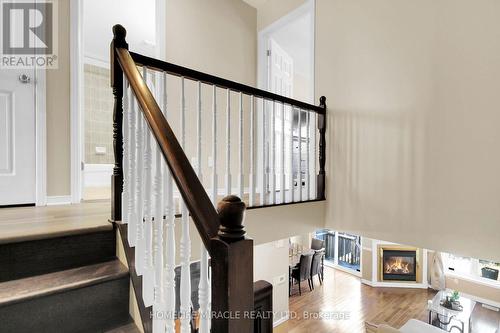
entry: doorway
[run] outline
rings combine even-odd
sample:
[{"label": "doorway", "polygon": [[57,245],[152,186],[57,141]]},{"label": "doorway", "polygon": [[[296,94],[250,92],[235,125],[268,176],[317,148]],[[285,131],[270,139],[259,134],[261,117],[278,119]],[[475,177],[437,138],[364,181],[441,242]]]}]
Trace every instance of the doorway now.
[{"label": "doorway", "polygon": [[[309,0],[296,9],[282,17],[258,33],[258,82],[259,88],[281,95],[309,103],[314,104],[314,37],[315,11],[314,0]],[[272,188],[283,188],[285,192],[285,201],[291,201],[294,194],[309,188],[308,196],[312,197],[316,190],[316,178],[306,174],[305,170],[313,170],[316,165],[315,159],[308,160],[300,151],[304,152],[313,149],[316,138],[316,130],[315,117],[308,112],[302,112],[285,105],[277,105],[274,120],[267,119],[259,113],[258,117],[259,127],[266,131],[265,135],[259,134],[259,140],[273,136],[282,139],[272,143],[273,149],[268,142],[260,147],[265,147],[258,152],[259,165],[269,166],[269,160],[275,160],[275,170],[284,170],[285,175],[292,174],[292,182],[285,181],[284,187],[280,185],[283,180],[279,177],[266,179],[264,185],[268,191]],[[281,159],[276,159],[273,154],[292,156],[293,164],[286,163],[283,167]],[[284,144],[290,140],[293,146]]]},{"label": "doorway", "polygon": [[164,58],[164,34],[165,6],[162,0],[147,0],[138,2],[133,0],[73,0],[78,3],[78,15],[81,23],[76,27],[81,38],[80,52],[75,52],[75,57],[80,59],[74,63],[79,76],[76,80],[78,88],[74,93],[78,101],[74,104],[72,112],[77,114],[78,124],[74,124],[72,131],[77,133],[78,142],[73,145],[75,152],[72,157],[73,173],[77,175],[72,180],[73,184],[72,189],[74,201],[88,201],[109,199],[111,195],[111,176],[114,164],[113,141],[112,131],[114,99],[110,85],[109,45],[112,39],[112,26],[119,23],[127,29],[127,40],[131,50],[151,57]]}]

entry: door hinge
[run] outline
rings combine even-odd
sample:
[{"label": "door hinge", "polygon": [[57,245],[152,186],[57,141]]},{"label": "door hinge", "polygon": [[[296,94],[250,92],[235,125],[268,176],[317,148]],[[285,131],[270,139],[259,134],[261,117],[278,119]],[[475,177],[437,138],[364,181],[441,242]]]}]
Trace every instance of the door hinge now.
[{"label": "door hinge", "polygon": [[83,163],[85,162],[81,161],[81,169],[83,172],[85,164]]},{"label": "door hinge", "polygon": [[266,51],[267,56],[271,56],[271,50],[267,50],[267,53]]}]

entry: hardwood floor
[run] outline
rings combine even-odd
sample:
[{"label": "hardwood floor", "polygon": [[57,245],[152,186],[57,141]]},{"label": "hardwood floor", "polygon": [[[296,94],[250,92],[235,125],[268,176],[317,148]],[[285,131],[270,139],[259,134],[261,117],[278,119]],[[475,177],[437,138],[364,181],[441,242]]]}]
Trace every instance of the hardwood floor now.
[{"label": "hardwood floor", "polygon": [[[315,277],[315,290],[311,292],[303,292],[302,296],[298,296],[297,285],[292,290],[292,296],[289,305],[290,313],[297,315],[275,329],[276,333],[288,332],[292,333],[305,332],[319,333],[324,332],[347,333],[365,333],[364,322],[368,321],[377,324],[385,323],[397,328],[401,327],[406,321],[412,318],[427,321],[427,300],[431,299],[435,294],[432,290],[388,288],[375,288],[362,284],[359,278],[325,266],[325,285],[321,286]],[[478,303],[473,316],[473,333],[499,333],[500,313],[482,308]],[[328,315],[329,319],[310,318],[318,314]],[[306,282],[303,289],[308,290]],[[304,318],[309,314],[309,319]]]}]

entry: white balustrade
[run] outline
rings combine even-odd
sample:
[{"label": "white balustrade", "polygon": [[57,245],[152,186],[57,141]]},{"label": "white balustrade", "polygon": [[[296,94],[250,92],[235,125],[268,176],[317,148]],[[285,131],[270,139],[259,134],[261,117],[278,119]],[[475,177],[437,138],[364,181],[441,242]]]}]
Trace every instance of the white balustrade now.
[{"label": "white balustrade", "polygon": [[244,191],[243,157],[243,144],[244,146],[243,139],[243,95],[240,91],[239,96],[239,130],[238,134],[239,138],[238,149],[238,193],[239,197],[243,199]]},{"label": "white balustrade", "polygon": [[266,204],[266,174],[267,176],[266,154],[266,109],[265,107],[266,103],[264,99],[262,99],[261,120],[262,118],[261,139],[261,164],[260,173],[261,171],[260,180],[260,185],[259,183],[260,191],[260,205],[262,206]]},{"label": "white balustrade", "polygon": [[[200,315],[200,333],[210,333],[210,310],[211,306],[210,303],[211,295],[210,290],[209,267],[209,259],[208,252],[202,244],[200,252],[200,279],[198,287],[198,302],[200,307],[199,311]],[[197,113],[197,165],[196,170],[198,178],[202,181],[203,177],[202,172],[201,158],[202,154],[202,105],[201,86],[201,82],[198,82]]]},{"label": "white balustrade", "polygon": [[290,107],[289,111],[290,115],[290,119],[289,142],[289,156],[288,160],[289,166],[289,202],[294,202],[294,194],[295,190],[294,183],[294,172],[293,165],[294,153],[293,155],[294,147],[293,133],[294,115],[294,108]]},{"label": "white balustrade", "polygon": [[[181,278],[180,287],[180,311],[181,333],[190,333],[191,295],[191,272],[190,267],[191,245],[189,230],[189,217],[187,208],[183,200],[180,198],[181,223],[182,229],[180,243]],[[184,150],[186,146],[185,132],[186,114],[185,89],[185,80],[182,76],[181,81],[181,99],[180,126],[181,124],[180,143],[181,146]]]},{"label": "white balustrade", "polygon": [[226,148],[226,152],[225,181],[225,195],[231,195],[231,130],[230,132],[231,126],[231,104],[230,91],[228,88],[226,91]]},{"label": "white balustrade", "polygon": [[249,206],[255,206],[255,145],[254,140],[255,124],[254,126],[255,118],[255,96],[250,96],[250,133],[249,146],[250,154],[249,185]]},{"label": "white balustrade", "polygon": [[286,195],[286,187],[285,180],[286,182],[285,167],[285,136],[286,138],[285,129],[285,105],[281,103],[281,152],[280,156],[281,160],[280,162],[281,168],[280,176],[281,176],[280,180],[280,184],[281,186],[280,191],[281,203],[285,203]]},{"label": "white balustrade", "polygon": [[[175,333],[175,319],[180,319],[181,333],[191,332],[191,241],[189,231],[190,222],[188,209],[179,195],[179,202],[181,227],[179,249],[180,278],[179,295],[176,295],[176,247],[175,224],[176,205],[174,201],[175,187],[171,173],[134,94],[124,79],[123,116],[123,173],[122,214],[123,222],[128,224],[128,235],[129,245],[135,248],[135,272],[143,277],[143,301],[146,306],[152,305],[155,316],[153,323],[153,333]],[[225,182],[223,192],[225,196],[232,193],[231,155],[237,152],[237,194],[243,198],[247,193],[249,206],[301,201],[316,198],[316,114],[280,102],[249,96],[248,118],[245,117],[244,93],[238,92],[238,115],[237,144],[232,145],[231,134],[231,91],[226,88],[225,149]],[[195,143],[196,151],[194,168],[198,177],[202,181],[206,172],[210,173],[210,197],[213,204],[217,204],[219,192],[217,171],[218,151],[218,134],[217,99],[217,87],[212,85],[211,118],[211,153],[208,163],[203,161],[204,130],[203,113],[202,82],[196,82],[196,138],[186,136],[187,107],[186,100],[187,92],[185,78],[180,77],[180,89],[179,140],[182,148],[186,150],[188,142]],[[210,333],[211,291],[209,257],[208,251],[202,246],[200,253],[200,278],[198,287],[198,297],[200,321],[199,333]],[[143,67],[142,72],[143,78],[158,102],[166,119],[171,123],[169,109],[167,85],[167,73],[151,72]],[[245,123],[248,119],[249,125],[249,141],[245,140]],[[249,155],[249,167],[245,169],[244,161],[247,151]],[[248,189],[245,189],[245,170],[248,170]],[[176,313],[176,297],[179,297],[180,313]],[[210,169],[203,169],[206,164]],[[259,99],[263,102],[260,108]]]},{"label": "white balustrade", "polygon": [[271,102],[270,131],[269,135],[270,137],[270,144],[269,155],[270,163],[269,161],[270,169],[269,180],[270,200],[270,204],[276,204],[276,162],[275,164],[276,158],[276,142],[275,144],[276,138],[275,124],[276,110],[276,102]]}]

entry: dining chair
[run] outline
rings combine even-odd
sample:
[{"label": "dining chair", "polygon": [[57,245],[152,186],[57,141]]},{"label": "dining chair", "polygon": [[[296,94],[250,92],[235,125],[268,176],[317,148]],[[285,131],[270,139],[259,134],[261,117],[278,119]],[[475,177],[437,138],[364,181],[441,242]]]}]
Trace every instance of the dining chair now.
[{"label": "dining chair", "polygon": [[302,254],[298,265],[292,269],[292,282],[294,280],[298,282],[299,290],[299,295],[301,295],[301,282],[307,279],[309,287],[312,292],[311,275],[311,267],[312,263],[313,253],[308,253],[306,254]]},{"label": "dining chair", "polygon": [[321,286],[322,284],[322,278],[323,280],[322,273],[322,262],[323,252],[319,251],[318,251],[314,253],[311,266],[311,274],[310,278],[312,287],[314,290],[314,281],[313,277],[317,275]]},{"label": "dining chair", "polygon": [[324,266],[325,248],[325,241],[320,239],[312,238],[311,241],[311,249],[315,251],[315,253],[320,252],[322,253],[321,258],[321,271],[318,273],[321,275],[321,279],[324,280]]}]

